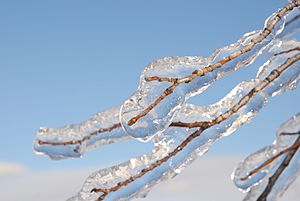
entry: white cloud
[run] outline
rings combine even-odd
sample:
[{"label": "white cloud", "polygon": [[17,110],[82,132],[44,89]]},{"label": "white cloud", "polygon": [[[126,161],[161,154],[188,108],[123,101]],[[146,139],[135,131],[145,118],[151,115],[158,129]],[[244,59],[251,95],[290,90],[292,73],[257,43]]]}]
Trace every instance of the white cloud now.
[{"label": "white cloud", "polygon": [[[175,178],[159,184],[153,188],[145,199],[136,199],[136,201],[221,201],[242,200],[244,195],[236,189],[230,179],[230,176],[233,169],[243,157],[230,157],[226,156],[220,157],[213,157],[203,156]],[[0,178],[0,200],[11,201],[21,200],[24,201],[63,201],[78,192],[87,176],[97,169],[68,170],[40,172],[27,172],[24,174],[13,177]],[[294,201],[299,200],[299,194],[300,178],[296,183],[292,185],[284,197],[281,201]]]},{"label": "white cloud", "polygon": [[19,174],[23,173],[27,171],[27,169],[24,165],[15,163],[5,162],[0,161],[0,176],[6,175]]}]

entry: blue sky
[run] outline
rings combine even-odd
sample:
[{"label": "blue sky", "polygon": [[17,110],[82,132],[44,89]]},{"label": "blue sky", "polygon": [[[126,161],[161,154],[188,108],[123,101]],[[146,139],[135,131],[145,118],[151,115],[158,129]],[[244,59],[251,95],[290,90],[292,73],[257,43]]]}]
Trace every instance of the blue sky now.
[{"label": "blue sky", "polygon": [[[96,112],[119,105],[136,90],[140,73],[147,64],[153,60],[164,56],[185,55],[197,55],[208,56],[216,49],[236,41],[243,33],[262,28],[265,18],[287,2],[275,0],[255,1],[204,1],[190,0],[184,1],[164,0],[141,1],[136,0],[124,1],[29,1],[17,1],[12,0],[0,2],[0,131],[1,142],[0,151],[0,161],[19,163],[33,170],[97,166],[116,163],[151,150],[151,143],[129,142],[108,146],[88,154],[80,160],[53,161],[44,157],[37,156],[33,153],[32,145],[37,129],[41,126],[58,127],[71,123],[78,123]],[[217,143],[211,150],[210,155],[245,155],[273,142],[275,129],[296,112],[299,107],[300,94],[298,89],[292,93],[289,92],[273,99],[266,108],[261,111],[250,125],[246,125],[233,135]],[[193,99],[193,103],[205,104],[215,102],[243,79],[253,78],[259,66],[253,65],[223,79],[198,98]]]}]

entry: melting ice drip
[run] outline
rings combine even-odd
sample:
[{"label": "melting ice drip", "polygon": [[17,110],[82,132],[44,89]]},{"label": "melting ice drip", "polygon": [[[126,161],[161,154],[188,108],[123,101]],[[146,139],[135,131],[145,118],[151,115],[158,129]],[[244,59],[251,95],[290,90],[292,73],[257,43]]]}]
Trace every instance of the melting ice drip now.
[{"label": "melting ice drip", "polygon": [[[128,200],[135,197],[145,196],[152,186],[177,174],[200,155],[204,154],[215,141],[232,133],[243,124],[251,120],[255,115],[268,101],[272,97],[281,93],[296,88],[300,75],[300,46],[298,33],[299,25],[299,10],[300,2],[289,4],[284,8],[273,14],[266,20],[265,27],[261,30],[248,33],[235,43],[216,51],[209,58],[197,57],[169,57],[152,62],[143,72],[138,90],[121,107],[98,113],[86,121],[78,125],[71,125],[61,128],[41,128],[35,141],[34,148],[37,153],[45,154],[54,159],[81,157],[85,152],[100,146],[133,138],[144,141],[151,140],[155,143],[154,149],[149,153],[140,157],[133,158],[126,162],[115,166],[97,171],[88,177],[81,190],[77,195],[69,199],[69,201],[122,200]],[[242,82],[217,103],[206,106],[198,106],[185,103],[188,98],[206,90],[210,84],[231,72],[235,71],[254,62],[262,54],[266,54],[270,58],[260,68],[255,79]],[[166,90],[175,84],[177,86],[149,110],[149,106],[162,97]],[[250,184],[245,186],[241,184],[240,188],[253,188]],[[152,81],[146,80],[153,77]]]}]

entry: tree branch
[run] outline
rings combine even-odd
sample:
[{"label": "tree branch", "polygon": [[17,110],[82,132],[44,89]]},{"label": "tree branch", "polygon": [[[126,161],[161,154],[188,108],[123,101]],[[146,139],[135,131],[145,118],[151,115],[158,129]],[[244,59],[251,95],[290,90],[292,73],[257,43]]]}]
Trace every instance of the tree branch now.
[{"label": "tree branch", "polygon": [[100,193],[104,193],[96,201],[101,201],[105,199],[105,198],[109,193],[114,192],[140,178],[147,173],[158,167],[180,152],[182,150],[194,139],[202,134],[206,129],[211,127],[224,121],[239,110],[239,109],[247,104],[251,99],[254,95],[261,91],[271,83],[283,73],[287,69],[293,65],[296,61],[300,60],[300,52],[292,57],[289,58],[282,64],[276,69],[275,69],[263,80],[247,94],[241,98],[239,102],[230,109],[221,115],[212,120],[213,121],[208,122],[206,127],[201,127],[190,135],[178,146],[172,151],[167,154],[166,156],[152,164],[142,170],[138,174],[134,175],[112,187],[107,189],[97,188],[92,189],[91,192]]},{"label": "tree branch", "polygon": [[73,140],[62,142],[54,142],[48,141],[38,140],[38,143],[41,145],[51,145],[55,146],[66,145],[81,144],[85,141],[89,140],[92,136],[95,136],[102,133],[106,132],[110,132],[115,129],[121,127],[121,125],[122,124],[118,123],[116,124],[115,124],[110,127],[105,128],[101,128],[96,131],[93,132],[86,136],[85,136],[81,139],[77,140]]},{"label": "tree branch", "polygon": [[[247,96],[245,96],[240,100],[241,104],[237,104],[232,108],[217,118],[211,121],[205,121],[189,123],[181,122],[173,122],[168,126],[173,127],[198,128],[203,128],[205,129],[219,123],[230,116],[237,111],[240,107],[244,105],[244,102],[247,102],[255,93],[259,91],[261,87],[256,89],[255,88],[249,92]],[[62,142],[55,142],[39,140],[37,142],[38,144],[43,145],[61,146],[77,144],[81,144],[85,141],[89,140],[92,136],[95,136],[105,132],[110,132],[113,130],[121,127],[121,123],[117,123],[115,124],[114,124],[110,127],[105,128],[101,128],[78,140],[73,140]],[[264,81],[266,83],[275,79],[282,73],[276,70],[273,70],[270,74]],[[276,56],[292,52],[293,51],[300,51],[300,47],[296,47],[276,54],[273,56]],[[286,61],[288,65],[292,65],[288,63],[297,61],[297,55],[291,58],[290,58]]]},{"label": "tree branch", "polygon": [[[274,174],[270,177],[267,185],[265,189],[262,193],[258,198],[257,201],[266,201],[268,196],[272,190],[274,185],[275,185],[277,181],[280,176],[288,166],[290,162],[296,153],[299,147],[300,143],[300,137],[299,135],[293,146],[295,146],[297,147],[293,149],[289,151],[289,152]],[[299,146],[296,146],[297,145]]]},{"label": "tree branch", "polygon": [[[251,176],[254,174],[258,173],[257,172],[271,163],[276,159],[284,154],[286,154],[286,153],[299,148],[300,144],[300,141],[296,142],[291,146],[285,149],[272,157],[267,160],[262,164],[256,168],[250,171],[246,176],[241,178],[241,180],[246,180]],[[290,135],[287,133],[285,133],[285,135]],[[295,133],[292,133],[292,135],[295,134]],[[298,132],[297,133],[299,133],[300,131]]]},{"label": "tree branch", "polygon": [[290,3],[286,6],[279,10],[274,18],[264,29],[257,38],[252,39],[250,43],[241,49],[222,59],[213,64],[207,66],[202,69],[196,70],[189,76],[180,78],[160,78],[156,76],[146,78],[146,81],[166,81],[174,83],[164,91],[156,100],[140,113],[129,120],[127,124],[131,126],[137,122],[138,120],[146,115],[157,105],[166,97],[172,93],[178,86],[182,84],[186,84],[190,82],[199,76],[203,76],[208,73],[213,71],[218,68],[222,67],[222,66],[230,61],[239,57],[249,51],[256,45],[264,40],[272,31],[276,25],[281,19],[284,15],[294,8],[300,6],[300,1],[295,1]]}]

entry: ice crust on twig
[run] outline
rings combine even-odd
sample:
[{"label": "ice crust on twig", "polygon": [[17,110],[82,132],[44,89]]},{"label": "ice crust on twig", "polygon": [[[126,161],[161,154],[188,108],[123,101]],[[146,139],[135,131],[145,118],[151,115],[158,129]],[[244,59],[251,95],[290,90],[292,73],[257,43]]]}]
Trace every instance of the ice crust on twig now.
[{"label": "ice crust on twig", "polygon": [[[277,138],[271,146],[268,146],[250,155],[238,165],[232,176],[234,182],[240,190],[248,192],[244,200],[245,201],[250,201],[261,200],[262,195],[268,199],[273,201],[277,200],[297,177],[300,172],[300,152],[294,149],[282,155],[246,179],[241,179],[251,171],[279,153],[292,146],[296,142],[300,143],[300,112],[279,127],[276,134]],[[295,151],[289,160],[290,161],[284,161],[289,155],[291,151]],[[282,169],[280,175],[275,175],[282,163]],[[272,188],[266,190],[267,185],[272,181]],[[270,179],[274,174],[278,179]],[[265,196],[262,193],[266,191],[268,191]],[[285,134],[286,133],[290,133],[292,134]],[[293,136],[292,133],[295,133]]]},{"label": "ice crust on twig", "polygon": [[103,112],[99,112],[87,120],[80,124],[67,125],[67,126],[60,128],[47,128],[43,127],[39,129],[37,136],[34,143],[34,148],[36,153],[40,154],[44,154],[48,156],[53,159],[74,158],[81,157],[84,153],[97,147],[120,141],[128,140],[129,136],[125,134],[119,123],[119,112],[120,108],[113,108]]},{"label": "ice crust on twig", "polygon": [[[217,140],[232,133],[244,123],[250,121],[257,112],[267,103],[268,99],[287,90],[293,89],[299,78],[300,69],[294,66],[300,63],[296,62],[278,77],[264,88],[258,92],[242,107],[228,118],[224,120],[220,123],[203,130],[201,134],[191,139],[188,143],[183,146],[182,145],[192,134],[197,131],[197,128],[188,129],[179,127],[169,127],[162,133],[153,138],[155,145],[153,151],[140,157],[131,159],[125,163],[97,171],[88,178],[79,194],[69,200],[85,200],[89,201],[96,200],[128,200],[134,197],[144,196],[152,186],[159,182],[170,178],[179,173],[189,164],[199,156],[206,152],[213,143]],[[178,112],[182,115],[177,115],[173,120],[180,121],[208,121],[218,117],[222,113],[232,108],[256,86],[266,80],[265,72],[270,72],[280,65],[281,58],[287,55],[278,55],[273,57],[267,62],[263,66],[255,79],[243,82],[235,88],[225,97],[219,102],[215,104],[207,106],[202,106],[186,105]],[[286,45],[281,45],[272,51],[284,51],[281,47],[291,47]],[[298,51],[287,53],[291,56],[296,56],[300,58]],[[289,41],[288,43],[295,45]]]},{"label": "ice crust on twig", "polygon": [[[127,100],[123,104],[121,110],[121,123],[125,131],[130,135],[140,140],[145,141],[149,140],[155,135],[165,130],[171,122],[173,117],[180,109],[187,99],[200,93],[207,89],[213,82],[229,73],[252,63],[283,30],[286,22],[286,16],[279,16],[280,12],[272,14],[266,21],[264,28],[261,30],[248,33],[235,43],[217,50],[209,58],[197,57],[167,57],[153,62],[145,68],[141,76],[139,86],[135,93]],[[150,77],[168,78],[175,80],[174,83],[167,81],[148,81]]]},{"label": "ice crust on twig", "polygon": [[[153,185],[170,178],[179,173],[198,157],[206,152],[215,141],[232,133],[243,124],[250,121],[261,108],[267,103],[270,98],[286,91],[295,89],[300,77],[300,57],[298,37],[299,21],[299,2],[289,4],[284,8],[273,14],[266,20],[265,27],[261,30],[248,33],[235,43],[214,52],[211,56],[206,58],[198,56],[190,57],[166,57],[153,62],[145,69],[141,76],[139,88],[121,107],[110,109],[96,114],[81,124],[70,125],[60,128],[40,128],[34,143],[34,148],[37,153],[46,155],[53,159],[74,158],[81,157],[84,153],[97,147],[130,139],[136,139],[144,141],[151,140],[155,143],[151,152],[118,165],[97,171],[88,177],[79,193],[67,201],[129,200],[135,197],[142,197],[146,195]],[[187,99],[204,91],[215,81],[226,75],[254,62],[262,54],[267,54],[268,59],[259,69],[256,77],[251,80],[243,81],[217,103],[205,106],[186,104]],[[245,181],[235,180],[239,188],[250,191],[249,196],[258,189],[258,185],[265,185],[264,177],[269,173],[260,170],[257,174]],[[278,136],[276,150],[283,149],[293,142],[294,136]],[[264,149],[255,156],[257,160],[263,161],[266,152],[274,154],[274,145]],[[236,171],[236,178],[245,173]],[[200,126],[186,126],[191,124]],[[283,160],[281,156],[278,160]]]}]

